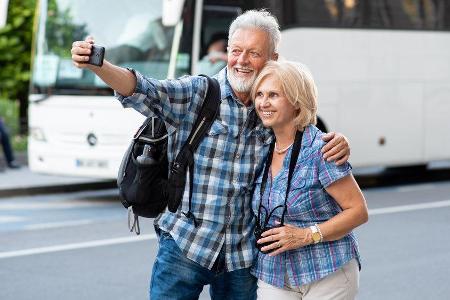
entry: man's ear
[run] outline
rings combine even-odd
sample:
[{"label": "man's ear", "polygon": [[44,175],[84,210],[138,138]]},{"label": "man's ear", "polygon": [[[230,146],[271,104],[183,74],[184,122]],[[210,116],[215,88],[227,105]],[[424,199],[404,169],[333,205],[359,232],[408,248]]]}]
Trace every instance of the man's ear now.
[{"label": "man's ear", "polygon": [[273,56],[270,58],[275,61],[277,61],[279,57],[279,54],[275,52],[271,55]]}]

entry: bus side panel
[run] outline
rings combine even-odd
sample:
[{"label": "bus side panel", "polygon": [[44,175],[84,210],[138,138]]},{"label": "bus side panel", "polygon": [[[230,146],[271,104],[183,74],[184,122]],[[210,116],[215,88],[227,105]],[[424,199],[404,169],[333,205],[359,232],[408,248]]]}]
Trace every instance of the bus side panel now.
[{"label": "bus side panel", "polygon": [[[32,171],[44,173],[103,178],[116,178],[118,169],[123,155],[138,127],[142,124],[144,117],[131,109],[123,109],[120,103],[112,97],[102,96],[53,96],[40,103],[30,102],[29,111],[29,123],[31,134],[29,138],[28,151],[29,166]],[[37,139],[35,135],[37,130],[46,140]]]},{"label": "bus side panel", "polygon": [[439,160],[448,160],[450,156],[450,84],[441,83],[439,84],[428,84],[425,89],[424,96],[426,100],[426,104],[424,108],[426,129],[425,138],[425,156],[428,161]]},{"label": "bus side panel", "polygon": [[424,108],[426,129],[425,140],[425,156],[428,161],[437,160],[448,160],[450,157],[450,59],[449,51],[450,47],[450,32],[436,32],[424,35],[424,60],[426,60],[424,67],[423,74],[425,81],[424,97],[425,103]]},{"label": "bus side panel", "polygon": [[[422,55],[421,50],[405,56],[409,49],[401,46],[402,43],[408,45],[417,44],[420,40],[418,35],[405,35],[401,32],[369,30],[323,29],[300,28],[283,31],[279,54],[288,59],[305,63],[311,70],[318,86],[320,108],[325,124],[330,125],[328,129],[343,132],[350,140],[352,151],[351,160],[354,166],[393,166],[424,163],[424,148],[423,85],[418,74],[414,71],[416,66],[410,61],[417,61]],[[336,110],[334,117],[330,110]],[[332,115],[331,122],[326,118]],[[326,91],[323,95],[322,90]]]}]

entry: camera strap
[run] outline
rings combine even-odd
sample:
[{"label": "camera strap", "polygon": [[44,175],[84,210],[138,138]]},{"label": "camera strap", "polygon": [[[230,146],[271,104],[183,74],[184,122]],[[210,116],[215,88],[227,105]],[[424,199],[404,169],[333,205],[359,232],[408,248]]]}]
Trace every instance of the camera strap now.
[{"label": "camera strap", "polygon": [[266,217],[264,221],[265,226],[267,224],[273,212],[278,208],[283,207],[283,211],[281,219],[281,226],[285,225],[284,224],[284,220],[287,209],[287,201],[290,190],[293,174],[301,148],[302,139],[303,135],[303,131],[297,131],[296,134],[294,144],[291,153],[288,175],[288,179],[285,198],[284,205],[279,205],[274,208],[269,215],[266,208],[262,204],[262,200],[266,185],[268,177],[269,170],[272,162],[272,158],[274,147],[275,140],[271,143],[268,154],[265,167],[263,172],[263,176],[260,191],[260,203],[258,209],[257,225],[260,225],[261,209],[263,208],[266,212]]},{"label": "camera strap", "polygon": [[294,144],[292,149],[289,167],[288,180],[287,184],[285,200],[284,204],[284,208],[281,221],[281,225],[284,225],[284,220],[285,214],[287,210],[287,201],[291,186],[291,183],[294,171],[297,161],[298,157],[300,153],[303,134],[303,131],[297,131]]}]

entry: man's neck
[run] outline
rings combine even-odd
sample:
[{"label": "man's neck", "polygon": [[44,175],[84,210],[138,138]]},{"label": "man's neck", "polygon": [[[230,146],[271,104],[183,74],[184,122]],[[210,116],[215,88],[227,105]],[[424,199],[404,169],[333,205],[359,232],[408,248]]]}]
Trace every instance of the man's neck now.
[{"label": "man's neck", "polygon": [[247,107],[251,106],[252,102],[251,100],[250,93],[247,92],[241,93],[234,91],[235,94],[238,99]]}]

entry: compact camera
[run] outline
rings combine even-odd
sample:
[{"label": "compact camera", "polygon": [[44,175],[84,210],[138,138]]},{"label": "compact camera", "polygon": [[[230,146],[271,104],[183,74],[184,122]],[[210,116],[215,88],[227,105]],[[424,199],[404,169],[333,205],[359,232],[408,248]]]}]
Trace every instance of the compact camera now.
[{"label": "compact camera", "polygon": [[281,225],[269,226],[262,228],[257,224],[254,230],[254,234],[256,239],[255,242],[255,244],[258,250],[263,253],[266,254],[267,254],[277,249],[268,250],[270,251],[262,251],[261,248],[266,246],[272,243],[273,242],[267,242],[260,244],[257,243],[257,242],[261,237],[262,234],[266,231],[275,228],[283,226]]},{"label": "compact camera", "polygon": [[89,56],[89,59],[87,63],[97,66],[101,67],[103,64],[104,57],[105,53],[105,48],[101,46],[93,45],[92,44],[91,53]]}]

